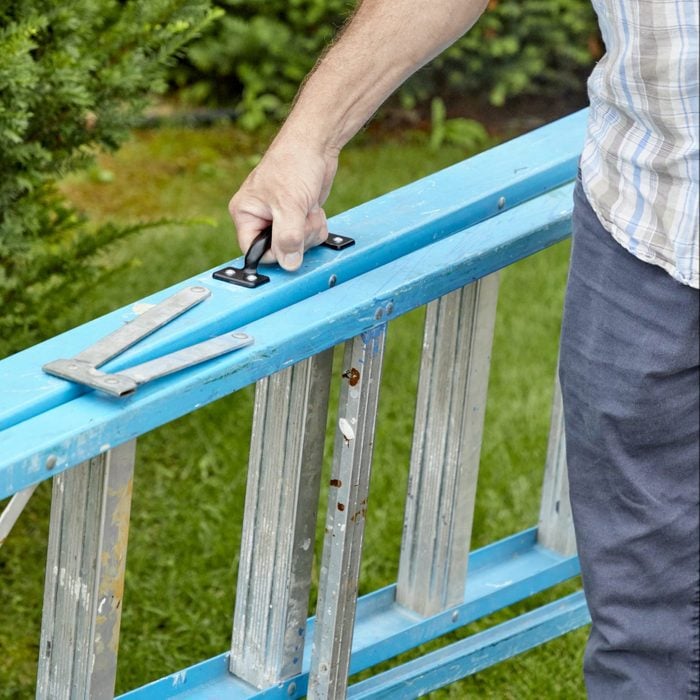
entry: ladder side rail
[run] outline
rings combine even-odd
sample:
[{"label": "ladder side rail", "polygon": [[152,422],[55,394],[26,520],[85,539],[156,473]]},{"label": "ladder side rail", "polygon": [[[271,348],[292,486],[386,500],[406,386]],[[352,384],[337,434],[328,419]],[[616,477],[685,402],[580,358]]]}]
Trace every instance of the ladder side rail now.
[{"label": "ladder side rail", "polygon": [[53,484],[36,695],[40,700],[101,700],[113,697],[115,684],[135,455],[135,441],[130,441],[101,454],[71,470],[55,476]]},{"label": "ladder side rail", "polygon": [[554,386],[550,427],[542,490],[538,527],[538,542],[544,546],[566,556],[575,554],[577,550],[570,499],[567,470],[563,407],[561,389],[557,371]]},{"label": "ladder side rail", "polygon": [[256,344],[142,388],[125,404],[90,393],[28,419],[0,432],[0,497],[4,497],[73,466],[100,452],[104,444],[115,445],[137,436],[324,349],[336,345],[376,325],[376,313],[384,313],[391,319],[568,237],[570,232],[571,188],[570,184],[530,201],[449,238],[438,241],[400,259],[245,326],[244,331],[255,338]]},{"label": "ladder side rail", "polygon": [[367,508],[376,418],[387,324],[383,324],[346,342],[339,408],[327,510],[313,646],[309,679],[308,698],[314,700],[344,697],[346,692],[355,617],[364,530]]},{"label": "ladder side rail", "polygon": [[476,492],[498,292],[498,273],[494,273],[429,304],[426,316],[420,374],[397,588],[397,602],[423,616],[431,615],[463,602]]},{"label": "ladder side rail", "polygon": [[230,672],[259,688],[270,686],[301,672],[308,611],[316,526],[333,350],[330,349],[257,382],[247,486],[231,647]]},{"label": "ladder side rail", "polygon": [[586,110],[582,110],[342,213],[329,220],[330,230],[356,239],[358,244],[340,253],[315,248],[305,258],[303,275],[292,275],[273,267],[269,272],[271,282],[253,293],[212,279],[212,269],[96,320],[0,361],[0,430],[77,397],[83,390],[66,382],[48,381],[40,366],[62,357],[73,356],[135,316],[134,306],[143,308],[187,286],[203,286],[214,292],[198,311],[171,323],[110,363],[109,371],[118,370],[237,328],[327,289],[332,274],[339,284],[424,247],[429,243],[494,216],[498,218],[521,204],[574,179],[585,130]]}]

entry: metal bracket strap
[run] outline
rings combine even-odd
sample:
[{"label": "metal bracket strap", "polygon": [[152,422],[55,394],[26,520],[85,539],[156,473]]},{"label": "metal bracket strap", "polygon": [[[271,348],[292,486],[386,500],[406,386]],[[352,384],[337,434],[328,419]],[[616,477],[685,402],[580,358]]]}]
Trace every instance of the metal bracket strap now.
[{"label": "metal bracket strap", "polygon": [[88,386],[116,397],[124,397],[134,392],[140,385],[214,358],[251,344],[254,338],[243,332],[227,333],[140,364],[125,369],[115,374],[99,371],[98,367],[118,355],[210,296],[211,292],[203,286],[193,286],[180,291],[156,305],[122,327],[101,339],[72,358],[55,360],[44,365],[42,370],[51,375]]}]

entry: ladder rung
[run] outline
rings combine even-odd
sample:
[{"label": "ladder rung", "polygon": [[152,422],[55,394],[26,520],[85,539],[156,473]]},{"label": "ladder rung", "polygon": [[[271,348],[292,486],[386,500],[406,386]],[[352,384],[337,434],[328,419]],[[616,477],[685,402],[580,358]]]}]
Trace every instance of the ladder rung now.
[{"label": "ladder rung", "polygon": [[[579,571],[578,557],[565,557],[537,545],[537,528],[532,528],[471,552],[469,558],[469,576],[465,591],[465,602],[461,605],[431,617],[421,618],[395,604],[395,584],[358,598],[350,672],[356,673],[490,614],[577,575]],[[257,690],[228,673],[228,652],[120,696],[120,700],[149,700],[174,697],[180,700],[207,700],[217,697],[238,700],[277,698],[283,700],[304,697],[308,680],[309,656],[306,652],[302,674],[265,690]],[[307,622],[307,653],[313,638],[314,617]],[[287,693],[292,682],[296,687],[295,691]]]}]

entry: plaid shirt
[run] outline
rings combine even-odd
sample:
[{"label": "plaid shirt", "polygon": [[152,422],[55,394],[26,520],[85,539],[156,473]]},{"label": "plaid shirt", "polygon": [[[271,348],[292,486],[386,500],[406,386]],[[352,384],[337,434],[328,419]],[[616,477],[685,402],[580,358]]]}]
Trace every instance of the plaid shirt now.
[{"label": "plaid shirt", "polygon": [[590,112],[587,137],[581,160],[581,167],[584,190],[601,223],[619,243],[640,259],[662,267],[680,282],[697,288],[699,284],[698,262],[699,250],[698,220],[699,176],[698,141],[700,137],[698,56],[699,50],[699,14],[697,0],[593,0],[607,51],[589,78]]}]

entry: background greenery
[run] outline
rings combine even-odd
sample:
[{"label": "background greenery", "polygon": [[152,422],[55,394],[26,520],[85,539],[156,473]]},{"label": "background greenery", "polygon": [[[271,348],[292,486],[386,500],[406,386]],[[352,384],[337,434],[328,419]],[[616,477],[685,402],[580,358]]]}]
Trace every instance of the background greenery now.
[{"label": "background greenery", "polygon": [[88,166],[96,149],[115,149],[125,139],[135,119],[154,94],[165,89],[169,58],[218,14],[210,9],[208,0],[150,0],[146,2],[111,0],[6,0],[0,4],[0,209],[0,355],[16,350],[59,328],[53,324],[62,306],[103,272],[93,256],[115,241],[134,232],[134,227],[119,227],[110,222],[89,229],[83,217],[64,202],[56,188],[56,181],[65,174]]},{"label": "background greenery", "polygon": [[[595,19],[589,0],[490,0],[486,12],[473,29],[401,87],[397,96],[403,109],[427,103],[434,97],[461,97],[465,94],[486,96],[493,105],[503,105],[507,98],[521,94],[540,95],[567,90],[580,90],[582,76],[598,57],[600,49]],[[270,118],[279,118],[285,114],[301,80],[313,66],[319,54],[342,25],[356,3],[344,0],[215,0],[215,4],[225,13],[186,53],[186,61],[179,62],[172,74],[175,82],[184,88],[183,96],[197,103],[235,104],[240,112],[240,124],[253,129]]]},{"label": "background greenery", "polygon": [[[234,257],[238,253],[226,210],[227,199],[260,157],[276,120],[284,114],[301,78],[348,12],[351,4],[334,0],[218,0],[218,13],[204,0],[7,0],[0,5],[0,339],[1,356]],[[118,684],[120,692],[222,651],[228,645],[243,502],[252,395],[249,388],[145,436],[139,444]],[[504,129],[499,110],[478,112],[479,124],[454,96],[468,93],[483,111],[483,94],[495,105],[518,93],[547,95],[547,100],[526,105],[537,121],[553,117],[551,95],[583,91],[578,76],[600,51],[587,0],[492,0],[487,14],[475,30],[416,76],[394,103],[423,116],[422,131],[395,130],[386,119],[384,129],[366,131],[345,151],[328,212],[338,212],[456,161],[533,123],[523,121],[524,103],[508,102],[504,110],[516,115],[516,129]],[[562,245],[503,272],[473,545],[480,546],[536,523],[568,246]],[[391,324],[361,585],[365,593],[395,580],[421,333],[420,311]],[[0,699],[33,696],[43,580],[50,488],[44,483],[0,552]],[[436,693],[435,697],[523,698],[583,698],[580,665],[584,630]],[[238,126],[137,132],[117,156],[94,155],[122,145],[145,104],[170,84],[168,101],[231,105],[242,116]],[[465,629],[463,634],[508,615],[508,611]],[[550,598],[547,593],[515,610]],[[192,39],[186,59],[178,53]]]}]

